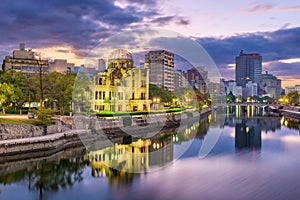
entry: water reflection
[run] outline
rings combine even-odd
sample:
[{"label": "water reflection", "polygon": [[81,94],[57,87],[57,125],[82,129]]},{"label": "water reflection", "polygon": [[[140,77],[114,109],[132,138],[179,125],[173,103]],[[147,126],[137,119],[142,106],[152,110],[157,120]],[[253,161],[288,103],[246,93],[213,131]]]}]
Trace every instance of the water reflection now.
[{"label": "water reflection", "polygon": [[[69,159],[60,159],[56,160],[48,161],[41,160],[32,165],[29,163],[25,164],[23,169],[16,171],[12,170],[13,172],[0,175],[0,183],[4,185],[8,185],[14,183],[22,182],[26,184],[29,191],[38,191],[41,198],[45,191],[57,191],[60,189],[64,189],[72,186],[76,183],[81,182],[83,179],[82,173],[87,163],[81,158],[71,158]],[[6,169],[1,168],[1,172]],[[15,166],[11,166],[12,169]]]},{"label": "water reflection", "polygon": [[[8,199],[15,198],[22,198],[22,194],[8,193],[10,187],[14,188],[16,184],[26,189],[28,193],[33,192],[41,198],[47,193],[57,194],[61,199],[65,199],[70,188],[76,188],[74,194],[85,193],[83,187],[86,183],[95,191],[102,187],[113,194],[116,200],[124,195],[119,190],[126,191],[135,190],[130,187],[135,187],[141,197],[152,194],[151,188],[156,191],[161,187],[166,187],[166,191],[167,197],[172,197],[172,191],[179,195],[179,187],[176,180],[181,180],[187,185],[197,185],[197,181],[201,180],[204,188],[203,193],[207,195],[216,194],[214,188],[209,186],[218,185],[219,179],[213,175],[226,176],[230,181],[226,184],[232,184],[241,189],[241,185],[245,188],[252,185],[249,178],[258,173],[255,168],[248,168],[246,163],[241,167],[235,167],[241,165],[233,155],[238,155],[242,152],[250,156],[257,151],[264,151],[264,160],[273,163],[272,167],[259,161],[255,163],[260,170],[264,170],[263,184],[267,191],[267,184],[271,184],[267,180],[274,180],[268,174],[274,175],[280,172],[282,163],[277,164],[278,158],[287,161],[283,163],[293,162],[300,165],[296,141],[299,141],[299,137],[295,138],[294,132],[299,133],[299,121],[285,118],[265,116],[260,110],[252,109],[254,113],[249,115],[246,111],[238,109],[239,115],[234,112],[228,113],[224,124],[214,123],[214,113],[198,123],[176,129],[164,130],[154,137],[146,139],[139,139],[129,136],[114,139],[113,145],[106,146],[89,152],[71,153],[73,150],[59,154],[53,158],[49,159],[42,158],[25,161],[21,160],[9,163],[1,163],[0,170],[0,187],[2,191],[2,196]],[[224,154],[216,154],[204,160],[190,158],[180,160],[178,164],[164,168],[154,173],[149,173],[158,167],[170,164],[179,157],[176,153],[178,149],[190,147],[187,143],[195,142],[191,147],[197,146],[198,151],[206,136],[210,135],[212,130],[218,128],[227,131],[219,142],[220,151],[231,152]],[[190,197],[197,194],[197,190],[188,192],[183,186],[181,197]],[[220,189],[220,196],[230,196],[230,192]],[[102,198],[110,198],[111,194],[103,194]],[[278,170],[274,173],[268,172],[268,168]],[[220,161],[224,161],[222,167],[220,172]],[[107,180],[107,182],[94,182],[98,180]],[[131,197],[136,198],[133,194],[125,193]],[[185,176],[179,173],[185,170]],[[285,178],[286,184],[290,178]],[[244,184],[246,179],[249,185]],[[246,167],[248,172],[243,172]],[[141,186],[145,183],[148,187]],[[287,163],[283,166],[289,167]],[[235,148],[239,154],[235,153]],[[209,127],[210,123],[214,125]],[[197,174],[201,174],[200,178]],[[165,177],[165,180],[160,177]]]}]

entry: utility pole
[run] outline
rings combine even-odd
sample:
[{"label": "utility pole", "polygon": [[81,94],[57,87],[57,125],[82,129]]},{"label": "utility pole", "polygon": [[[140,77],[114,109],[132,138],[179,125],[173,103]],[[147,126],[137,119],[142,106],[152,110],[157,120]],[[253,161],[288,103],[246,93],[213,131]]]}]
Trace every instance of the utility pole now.
[{"label": "utility pole", "polygon": [[44,96],[43,92],[44,94],[43,87],[43,82],[42,78],[43,72],[43,64],[41,58],[41,53],[38,53],[38,57],[39,56],[37,63],[38,61],[39,73],[39,81],[40,97],[40,109],[42,109],[43,105],[43,100]]}]

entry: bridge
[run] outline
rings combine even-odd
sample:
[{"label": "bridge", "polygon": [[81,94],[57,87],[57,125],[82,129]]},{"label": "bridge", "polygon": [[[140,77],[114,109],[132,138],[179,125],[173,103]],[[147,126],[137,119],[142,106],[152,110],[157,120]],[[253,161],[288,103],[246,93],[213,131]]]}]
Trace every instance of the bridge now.
[{"label": "bridge", "polygon": [[235,103],[230,103],[222,104],[222,106],[252,106],[263,107],[270,106],[277,107],[281,105],[277,104],[270,104],[266,103],[250,102],[233,102]]}]

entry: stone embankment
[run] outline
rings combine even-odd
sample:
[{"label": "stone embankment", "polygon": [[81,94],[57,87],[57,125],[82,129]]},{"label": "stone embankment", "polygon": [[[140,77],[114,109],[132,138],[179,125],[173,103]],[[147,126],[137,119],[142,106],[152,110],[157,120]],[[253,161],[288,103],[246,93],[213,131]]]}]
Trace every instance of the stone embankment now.
[{"label": "stone embankment", "polygon": [[87,132],[87,130],[73,130],[69,131],[66,131],[62,133],[59,133],[37,137],[23,138],[19,139],[5,140],[0,141],[0,155],[17,155],[23,153],[30,153],[35,152],[48,151],[56,149],[60,149],[64,148],[68,146],[77,145],[82,145],[82,144],[78,136],[78,135],[84,133],[82,132]]},{"label": "stone embankment", "polygon": [[[0,141],[0,156],[6,155],[7,156],[16,156],[21,154],[37,152],[45,152],[53,150],[62,149],[69,146],[83,145],[81,140],[80,135],[85,135],[94,134],[95,130],[92,128],[97,126],[101,129],[105,130],[103,133],[110,138],[121,135],[125,132],[121,128],[135,128],[130,130],[136,131],[135,132],[143,127],[143,132],[150,132],[149,128],[162,128],[166,126],[167,128],[171,127],[175,127],[183,123],[193,123],[210,113],[210,110],[206,110],[200,113],[196,112],[192,113],[188,116],[186,113],[182,114],[153,115],[146,118],[141,117],[137,118],[132,118],[129,122],[123,118],[108,120],[98,119],[94,117],[93,118],[85,117],[74,117],[72,122],[70,117],[58,120],[61,121],[52,127],[47,127],[46,135],[43,131],[43,127],[37,127],[29,125],[2,125],[0,131],[1,138]],[[70,123],[73,123],[73,130],[70,130]]]}]

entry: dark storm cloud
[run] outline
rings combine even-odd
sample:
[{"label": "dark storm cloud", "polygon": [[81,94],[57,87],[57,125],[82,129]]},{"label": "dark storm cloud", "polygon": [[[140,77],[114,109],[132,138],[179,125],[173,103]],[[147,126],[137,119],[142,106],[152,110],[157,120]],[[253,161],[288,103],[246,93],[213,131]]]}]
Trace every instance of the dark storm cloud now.
[{"label": "dark storm cloud", "polygon": [[272,63],[266,66],[264,71],[268,70],[271,73],[275,75],[282,76],[296,77],[300,78],[299,72],[300,66],[300,62],[291,63],[275,62],[276,63]]},{"label": "dark storm cloud", "polygon": [[234,78],[234,68],[229,68],[227,65],[235,63],[235,58],[239,53],[242,48],[245,53],[249,53],[256,52],[262,55],[263,59],[263,62],[269,62],[271,63],[263,68],[263,72],[267,70],[276,75],[286,76],[288,75],[300,80],[300,76],[298,72],[300,68],[300,63],[291,63],[293,64],[278,62],[281,60],[295,58],[300,58],[300,53],[299,49],[300,43],[300,27],[297,28],[285,29],[272,32],[264,32],[248,34],[243,34],[225,38],[200,38],[196,39],[207,51],[216,63],[223,77],[230,78]]},{"label": "dark storm cloud", "polygon": [[236,35],[231,37],[223,38],[198,38],[197,40],[207,51],[218,65],[225,65],[229,64],[234,63],[235,58],[239,53],[242,48],[246,53],[256,52],[259,53],[263,56],[263,62],[273,61],[292,58],[300,58],[300,51],[298,50],[300,45],[300,27],[295,28],[280,30],[272,32],[267,32],[247,34]]},{"label": "dark storm cloud", "polygon": [[[130,26],[134,23],[137,24],[141,23],[145,17],[155,18],[160,16],[159,11],[155,8],[156,0],[146,1],[128,0],[126,1],[133,4],[125,8],[121,8],[115,5],[113,1],[109,0],[62,0],[41,1],[39,0],[13,0],[15,1],[2,0],[0,6],[0,32],[1,42],[0,47],[2,50],[12,46],[14,48],[9,48],[9,52],[0,55],[2,57],[11,53],[11,49],[16,49],[19,42],[25,42],[30,48],[49,47],[53,46],[70,45],[80,56],[89,54],[82,49],[91,49],[100,43],[98,42],[117,33]],[[141,10],[137,5],[150,6],[145,10]]]},{"label": "dark storm cloud", "polygon": [[164,17],[160,17],[156,18],[151,21],[153,24],[157,24],[161,26],[161,25],[165,25],[170,23],[174,23],[178,25],[188,25],[190,23],[188,19],[184,17],[174,16],[166,16]]}]

